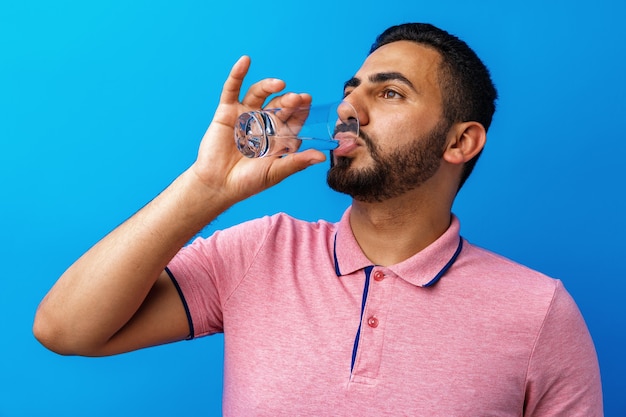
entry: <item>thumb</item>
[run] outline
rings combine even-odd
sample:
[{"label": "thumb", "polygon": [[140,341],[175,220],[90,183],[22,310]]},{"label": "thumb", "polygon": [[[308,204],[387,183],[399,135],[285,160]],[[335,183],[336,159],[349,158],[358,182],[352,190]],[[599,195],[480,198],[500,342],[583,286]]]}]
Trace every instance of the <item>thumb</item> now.
[{"label": "thumb", "polygon": [[287,177],[305,169],[311,166],[326,161],[326,155],[319,151],[310,149],[305,151],[297,153],[293,153],[281,158],[276,159],[269,173],[271,182],[275,184],[281,181]]}]

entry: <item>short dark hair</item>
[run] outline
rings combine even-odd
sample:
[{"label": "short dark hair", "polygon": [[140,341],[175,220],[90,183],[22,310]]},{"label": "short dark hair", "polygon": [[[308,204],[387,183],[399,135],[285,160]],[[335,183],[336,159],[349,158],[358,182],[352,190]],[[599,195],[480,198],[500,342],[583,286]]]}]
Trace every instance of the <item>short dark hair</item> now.
[{"label": "short dark hair", "polygon": [[[422,23],[407,23],[390,27],[377,37],[370,50],[370,54],[382,46],[393,42],[405,40],[414,42],[435,49],[441,55],[442,59],[440,67],[439,80],[443,98],[443,112],[444,116],[450,124],[458,122],[473,121],[480,123],[488,130],[495,110],[495,102],[497,98],[497,92],[492,80],[488,69],[472,49],[463,41],[451,34],[430,24]],[[471,173],[482,151],[466,163],[460,181],[459,190]]]}]

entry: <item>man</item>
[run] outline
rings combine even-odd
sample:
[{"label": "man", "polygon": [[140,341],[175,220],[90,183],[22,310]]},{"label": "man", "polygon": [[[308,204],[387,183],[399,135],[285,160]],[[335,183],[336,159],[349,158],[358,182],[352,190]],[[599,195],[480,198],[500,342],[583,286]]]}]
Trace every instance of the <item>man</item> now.
[{"label": "man", "polygon": [[[240,87],[250,64],[246,56],[237,61],[226,81],[216,114],[202,141],[196,162],[158,197],[87,252],[61,277],[39,307],[34,326],[35,335],[49,348],[63,354],[108,355],[223,331],[225,336],[224,415],[234,415],[585,416],[602,416],[600,379],[594,347],[582,317],[562,283],[470,244],[459,236],[459,221],[451,212],[452,202],[483,149],[497,96],[486,68],[464,42],[430,25],[408,24],[389,28],[377,40],[362,67],[345,85],[345,99],[356,108],[362,129],[356,142],[336,149],[328,175],[329,186],[354,198],[340,223],[306,223],[281,214],[248,222],[182,246],[226,208],[325,158],[321,152],[310,150],[280,158],[246,159],[238,153],[232,141],[234,121],[241,112],[261,108],[268,97],[284,88],[282,80],[266,79],[253,85],[239,103]],[[274,98],[267,106],[284,107],[309,104],[311,96],[291,93]]]}]

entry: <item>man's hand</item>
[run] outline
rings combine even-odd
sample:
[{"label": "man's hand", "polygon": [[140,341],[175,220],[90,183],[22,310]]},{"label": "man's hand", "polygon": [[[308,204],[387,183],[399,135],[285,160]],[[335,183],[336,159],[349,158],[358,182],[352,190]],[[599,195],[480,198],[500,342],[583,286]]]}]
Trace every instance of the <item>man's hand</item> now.
[{"label": "man's hand", "polygon": [[[250,59],[244,56],[235,63],[224,85],[219,104],[213,119],[201,143],[197,159],[191,168],[197,179],[214,193],[218,193],[231,204],[246,198],[278,183],[288,176],[313,164],[324,161],[326,157],[322,152],[311,150],[282,157],[270,157],[255,159],[246,158],[237,149],[234,142],[234,127],[239,115],[245,112],[261,109],[268,97],[284,89],[286,83],[277,79],[265,79],[251,86],[239,103],[239,97],[242,84],[250,64]],[[272,99],[265,107],[271,108],[308,106],[311,102],[311,95],[288,93]]]}]

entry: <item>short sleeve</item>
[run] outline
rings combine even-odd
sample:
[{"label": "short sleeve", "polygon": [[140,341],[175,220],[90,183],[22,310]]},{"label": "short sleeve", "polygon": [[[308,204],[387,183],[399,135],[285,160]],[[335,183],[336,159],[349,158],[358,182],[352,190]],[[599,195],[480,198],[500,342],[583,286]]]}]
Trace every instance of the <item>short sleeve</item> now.
[{"label": "short sleeve", "polygon": [[558,280],[555,292],[545,319],[538,336],[530,359],[527,379],[525,411],[524,416],[528,417],[549,416],[586,417],[603,416],[602,396],[599,366],[593,342],[583,318],[573,299]]},{"label": "short sleeve", "polygon": [[240,224],[231,228],[216,232],[208,238],[198,238],[182,249],[170,262],[166,268],[177,286],[187,308],[193,338],[215,333],[223,332],[223,307],[232,293],[245,276],[246,272],[261,248],[271,229],[273,222],[271,216],[258,219]]}]

